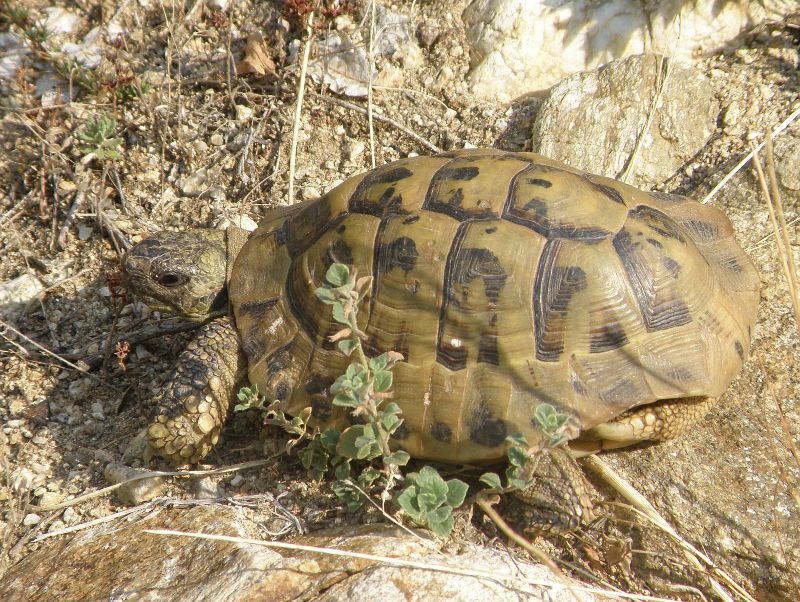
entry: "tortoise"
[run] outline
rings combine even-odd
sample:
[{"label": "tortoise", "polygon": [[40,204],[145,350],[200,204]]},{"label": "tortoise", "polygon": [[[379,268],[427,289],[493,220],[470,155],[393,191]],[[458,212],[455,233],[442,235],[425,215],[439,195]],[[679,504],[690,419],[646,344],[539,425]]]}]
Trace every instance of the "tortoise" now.
[{"label": "tortoise", "polygon": [[[357,316],[369,356],[394,349],[405,357],[394,369],[393,399],[401,408],[404,422],[391,444],[416,458],[457,464],[485,464],[505,458],[508,436],[520,432],[528,440],[531,489],[519,492],[525,527],[531,533],[566,531],[593,517],[589,489],[573,458],[600,450],[671,438],[702,418],[739,371],[748,355],[759,296],[759,278],[754,266],[734,238],[731,223],[720,210],[678,195],[642,191],[612,179],[585,173],[532,153],[471,149],[396,161],[349,179],[319,199],[271,210],[255,231],[199,229],[158,233],[130,249],[123,262],[128,287],[149,306],[200,321],[217,312],[227,314],[204,324],[182,354],[147,434],[150,447],[174,464],[198,463],[217,443],[233,394],[245,376],[269,399],[279,400],[290,415],[310,406],[320,427],[347,425],[351,417],[330,403],[329,387],[350,362],[328,338],[339,329],[326,306],[315,295],[332,263],[342,263],[372,276],[371,289]],[[533,412],[544,402],[570,418],[562,430],[570,446],[550,449]]]}]

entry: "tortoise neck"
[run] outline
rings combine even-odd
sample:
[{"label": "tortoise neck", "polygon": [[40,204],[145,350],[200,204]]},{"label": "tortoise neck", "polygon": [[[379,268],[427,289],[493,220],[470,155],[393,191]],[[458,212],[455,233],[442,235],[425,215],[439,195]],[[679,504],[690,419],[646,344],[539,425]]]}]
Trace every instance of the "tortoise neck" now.
[{"label": "tortoise neck", "polygon": [[230,281],[231,276],[235,260],[251,233],[250,231],[235,226],[231,226],[226,229],[226,283]]}]

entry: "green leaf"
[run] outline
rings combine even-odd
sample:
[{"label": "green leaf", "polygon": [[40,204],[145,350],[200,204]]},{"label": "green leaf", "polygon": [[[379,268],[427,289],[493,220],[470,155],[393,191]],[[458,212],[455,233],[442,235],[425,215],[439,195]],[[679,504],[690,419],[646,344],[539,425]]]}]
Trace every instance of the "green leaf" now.
[{"label": "green leaf", "polygon": [[373,384],[376,392],[383,392],[387,391],[391,388],[393,380],[393,376],[391,372],[387,371],[381,371],[374,374],[374,380]]},{"label": "green leaf", "polygon": [[351,394],[337,394],[334,398],[333,405],[343,407],[356,407],[359,405],[359,401]]},{"label": "green leaf", "polygon": [[337,464],[334,469],[334,477],[338,480],[344,481],[350,478],[351,474],[351,465],[349,459],[345,459]]},{"label": "green leaf", "polygon": [[437,521],[431,522],[429,519],[427,526],[434,534],[442,538],[447,538],[452,531],[454,524],[454,520],[451,514],[445,519],[441,521]]},{"label": "green leaf", "polygon": [[525,465],[527,461],[527,457],[526,452],[523,448],[519,447],[509,447],[507,451],[507,455],[510,463],[514,466],[520,467]]},{"label": "green leaf", "polygon": [[505,441],[512,445],[517,445],[526,448],[530,447],[525,437],[520,433],[516,433],[506,437]]},{"label": "green leaf", "polygon": [[332,453],[336,453],[336,447],[340,438],[340,433],[336,428],[331,428],[326,430],[320,435],[319,440],[321,445],[325,451]]},{"label": "green leaf", "polygon": [[390,434],[396,429],[398,425],[401,421],[396,415],[392,414],[383,415],[381,419],[381,423],[386,431],[386,432]]},{"label": "green leaf", "polygon": [[435,495],[437,499],[444,500],[447,493],[447,487],[443,479],[435,469],[427,465],[422,468],[418,474],[417,483],[422,491],[429,492]]},{"label": "green leaf", "polygon": [[491,473],[485,473],[480,477],[480,481],[485,484],[492,489],[502,489],[502,483],[500,478],[498,474],[489,472]]},{"label": "green leaf", "polygon": [[342,324],[350,324],[345,314],[344,308],[344,304],[340,302],[336,302],[333,306],[332,312],[332,316],[335,321]]},{"label": "green leaf", "polygon": [[384,415],[390,414],[394,415],[398,415],[402,413],[402,411],[398,404],[394,402],[390,402],[383,407],[381,411]]},{"label": "green leaf", "polygon": [[338,454],[347,458],[358,458],[359,449],[356,444],[356,440],[363,434],[363,425],[355,425],[346,429],[340,436],[337,444],[336,451]]},{"label": "green leaf", "polygon": [[347,356],[350,356],[358,344],[358,341],[351,339],[342,339],[337,343],[338,348],[341,352]]},{"label": "green leaf", "polygon": [[406,452],[401,450],[398,450],[388,456],[384,456],[383,460],[384,464],[388,465],[392,465],[405,466],[410,459],[410,455]]},{"label": "green leaf", "polygon": [[234,407],[234,411],[243,411],[247,410],[251,408],[251,406],[249,402],[245,403],[237,404]]},{"label": "green leaf", "polygon": [[345,264],[335,263],[331,265],[326,274],[326,280],[334,286],[342,286],[348,283],[350,279],[350,274],[349,269]]},{"label": "green leaf", "polygon": [[418,504],[417,493],[417,488],[412,485],[403,490],[400,494],[396,496],[395,501],[411,519],[420,524],[423,514]]},{"label": "green leaf", "polygon": [[332,305],[336,302],[336,298],[332,289],[325,287],[320,287],[315,290],[315,294],[323,303],[327,304]]},{"label": "green leaf", "polygon": [[369,364],[370,368],[373,372],[379,372],[385,370],[388,363],[388,355],[385,353],[373,358],[369,360]]},{"label": "green leaf", "polygon": [[519,490],[525,490],[530,486],[531,482],[530,480],[521,479],[515,478],[511,478],[513,479],[509,479],[509,486]]},{"label": "green leaf", "polygon": [[451,508],[456,508],[462,505],[466,496],[468,489],[468,485],[464,482],[458,479],[451,479],[447,481],[448,491],[446,497],[446,502]]},{"label": "green leaf", "polygon": [[439,507],[444,499],[444,497],[438,498],[435,494],[427,492],[421,490],[417,495],[417,502],[421,511],[425,513],[430,512]]}]

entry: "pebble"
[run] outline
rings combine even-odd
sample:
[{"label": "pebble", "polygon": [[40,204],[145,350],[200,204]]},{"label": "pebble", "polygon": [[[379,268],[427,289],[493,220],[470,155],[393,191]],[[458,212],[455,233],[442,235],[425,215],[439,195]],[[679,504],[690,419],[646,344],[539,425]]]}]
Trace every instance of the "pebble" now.
[{"label": "pebble", "polygon": [[222,135],[218,133],[215,133],[210,137],[209,142],[211,145],[216,146],[220,146],[224,145],[224,139]]},{"label": "pebble", "polygon": [[195,497],[198,499],[205,499],[222,497],[224,494],[217,485],[210,477],[207,476],[197,480],[194,485]]},{"label": "pebble", "polygon": [[320,197],[321,195],[318,189],[314,187],[308,186],[301,189],[301,198],[306,201],[314,200]]},{"label": "pebble", "polygon": [[39,505],[45,508],[51,507],[56,505],[62,501],[63,495],[59,493],[47,491],[40,497]]},{"label": "pebble", "polygon": [[66,527],[66,524],[60,520],[56,520],[48,527],[47,531],[48,533],[52,533],[60,530]]},{"label": "pebble", "polygon": [[254,112],[252,108],[244,105],[236,105],[235,109],[236,113],[236,121],[240,123],[244,123],[250,120],[253,116]]},{"label": "pebble", "polygon": [[345,153],[348,159],[352,161],[358,158],[365,151],[366,147],[365,143],[359,140],[357,140],[352,142],[348,145]]},{"label": "pebble", "polygon": [[41,522],[41,516],[34,513],[30,513],[25,516],[22,521],[24,526],[34,526]]},{"label": "pebble", "polygon": [[244,477],[241,476],[243,475],[236,474],[230,481],[230,485],[233,487],[237,487],[241,486],[244,482],[245,481]]},{"label": "pebble", "polygon": [[95,402],[91,404],[91,408],[90,412],[91,416],[97,420],[101,421],[105,420],[105,416],[103,410],[103,404],[100,402]]},{"label": "pebble", "polygon": [[62,520],[63,518],[64,523],[69,524],[78,518],[77,512],[74,508],[70,506],[65,509],[62,515]]},{"label": "pebble", "polygon": [[[119,487],[115,492],[117,496],[123,503],[131,505],[138,505],[161,495],[165,487],[165,479],[161,477],[149,477],[127,482]],[[110,463],[105,466],[104,476],[108,482],[114,484],[121,483],[135,476],[149,471],[139,468],[135,468],[115,463]]]},{"label": "pebble", "polygon": [[35,476],[32,471],[27,468],[22,467],[12,473],[11,484],[12,489],[18,492],[28,491],[32,486],[34,482]]}]

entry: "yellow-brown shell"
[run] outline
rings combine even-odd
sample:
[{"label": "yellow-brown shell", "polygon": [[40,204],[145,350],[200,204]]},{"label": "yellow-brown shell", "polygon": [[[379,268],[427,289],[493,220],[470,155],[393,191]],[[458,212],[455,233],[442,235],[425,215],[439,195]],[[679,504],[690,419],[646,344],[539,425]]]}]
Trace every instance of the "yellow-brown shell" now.
[{"label": "yellow-brown shell", "polygon": [[571,416],[570,436],[610,420],[630,408],[666,398],[721,395],[739,370],[748,354],[759,294],[759,279],[753,265],[733,237],[730,221],[718,210],[678,196],[640,191],[617,181],[577,171],[537,155],[478,149],[401,160],[350,179],[318,200],[274,211],[254,232],[236,260],[229,286],[231,303],[249,365],[249,377],[268,398],[284,400],[290,413],[310,405],[322,424],[344,419],[329,403],[328,388],[349,362],[326,337],[337,331],[327,307],[313,295],[333,261],[355,266],[359,274],[373,276],[372,291],[359,312],[359,323],[369,337],[368,353],[397,350],[407,358],[395,367],[393,400],[401,406],[405,423],[396,436],[397,444],[416,457],[455,462],[481,462],[503,457],[505,436],[519,432],[533,445],[543,439],[532,414],[542,401]]}]

